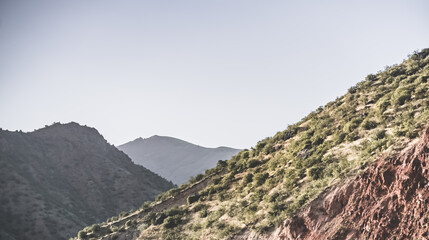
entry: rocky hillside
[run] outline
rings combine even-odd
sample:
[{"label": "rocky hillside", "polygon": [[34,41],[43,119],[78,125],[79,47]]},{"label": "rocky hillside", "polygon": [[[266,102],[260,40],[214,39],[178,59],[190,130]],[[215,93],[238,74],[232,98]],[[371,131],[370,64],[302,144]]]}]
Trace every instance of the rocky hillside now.
[{"label": "rocky hillside", "polygon": [[399,153],[381,157],[367,169],[356,177],[347,180],[328,189],[297,215],[288,220],[280,227],[269,233],[257,234],[248,230],[234,239],[309,239],[397,239],[429,239],[429,128],[427,128],[422,138],[406,147]]},{"label": "rocky hillside", "polygon": [[[97,239],[282,239],[340,239],[357,237],[361,239],[406,238],[410,236],[425,239],[427,234],[426,209],[423,204],[426,199],[427,160],[427,137],[420,135],[429,123],[429,48],[411,55],[401,64],[388,67],[383,71],[368,75],[365,80],[350,88],[346,94],[316,110],[297,123],[278,133],[257,143],[254,148],[242,151],[227,161],[220,161],[215,168],[208,170],[205,175],[189,183],[159,196],[155,202],[146,205],[128,217],[100,224],[98,232],[88,228],[81,232],[80,237],[87,235]],[[187,198],[187,203],[183,204],[183,198]]]},{"label": "rocky hillside", "polygon": [[173,184],[141,166],[134,165],[129,157],[108,143],[95,129],[79,125],[75,123],[63,124],[58,123],[29,133],[4,131],[0,130],[0,239],[67,239],[75,234],[79,229],[125,211],[139,208],[144,201],[153,200],[156,195],[171,188]]},{"label": "rocky hillside", "polygon": [[190,178],[202,173],[206,170],[215,167],[218,161],[229,159],[242,150],[225,147],[211,148],[202,147],[176,138],[160,136],[156,135],[146,139],[140,138],[117,147],[126,153],[135,163],[143,166],[178,185],[182,184],[190,180]]}]

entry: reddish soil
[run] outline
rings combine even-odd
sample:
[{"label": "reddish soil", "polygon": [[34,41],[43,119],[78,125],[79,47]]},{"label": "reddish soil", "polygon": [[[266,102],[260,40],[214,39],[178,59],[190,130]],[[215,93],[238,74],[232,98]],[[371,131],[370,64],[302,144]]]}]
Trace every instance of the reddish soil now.
[{"label": "reddish soil", "polygon": [[311,203],[299,214],[291,219],[286,221],[282,227],[273,232],[269,239],[422,239],[429,239],[429,187],[428,183],[429,175],[429,129],[427,129],[420,140],[415,144],[405,149],[400,153],[393,156],[380,158],[360,175],[343,185],[331,188]]}]

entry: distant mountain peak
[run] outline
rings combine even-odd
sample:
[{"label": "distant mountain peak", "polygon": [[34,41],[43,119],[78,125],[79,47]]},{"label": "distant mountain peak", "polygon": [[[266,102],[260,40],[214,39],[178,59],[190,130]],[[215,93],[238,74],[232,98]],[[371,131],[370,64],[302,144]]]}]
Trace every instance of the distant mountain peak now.
[{"label": "distant mountain peak", "polygon": [[117,147],[126,153],[136,163],[142,165],[176,184],[181,184],[187,181],[191,177],[203,172],[207,169],[214,167],[219,160],[226,160],[242,150],[230,148],[223,146],[215,148],[209,148],[200,146],[177,138],[166,136],[154,135],[148,138],[138,138],[132,141]]}]

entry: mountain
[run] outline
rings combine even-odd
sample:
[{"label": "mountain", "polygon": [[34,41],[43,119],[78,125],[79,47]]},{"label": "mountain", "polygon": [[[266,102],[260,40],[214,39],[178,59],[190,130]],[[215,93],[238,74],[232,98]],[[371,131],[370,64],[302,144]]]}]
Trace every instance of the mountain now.
[{"label": "mountain", "polygon": [[[265,236],[264,239],[389,239],[428,239],[429,187],[428,183],[429,175],[429,128],[427,128],[420,140],[406,148],[401,152],[393,155],[380,158],[361,174],[329,189],[311,203],[301,212],[288,221],[270,236]],[[243,234],[244,240],[250,237]],[[260,235],[258,239],[262,239]]]},{"label": "mountain", "polygon": [[273,136],[260,141],[251,150],[244,150],[226,161],[221,161],[201,177],[159,196],[157,200],[118,220],[101,223],[96,231],[88,229],[82,231],[79,236],[91,235],[95,239],[276,239],[428,239],[429,191],[429,48],[413,54],[400,64],[388,67],[383,71],[369,75],[355,86],[350,88],[346,94],[305,116],[302,120]]},{"label": "mountain", "polygon": [[128,156],[111,145],[93,128],[82,126],[76,123],[62,124],[57,123],[27,134],[20,131],[13,132],[4,130],[0,130],[0,239],[18,240],[23,239],[67,239],[85,226],[104,220],[108,217],[133,209],[138,209],[144,201],[153,200],[156,195],[171,188],[173,184],[141,166],[135,165]]},{"label": "mountain", "polygon": [[182,184],[198,174],[204,173],[206,169],[213,168],[219,160],[224,160],[229,159],[242,150],[225,147],[211,148],[207,148],[196,145],[176,138],[160,136],[155,135],[146,139],[140,138],[117,147],[127,154],[135,163],[143,166],[178,185]]}]

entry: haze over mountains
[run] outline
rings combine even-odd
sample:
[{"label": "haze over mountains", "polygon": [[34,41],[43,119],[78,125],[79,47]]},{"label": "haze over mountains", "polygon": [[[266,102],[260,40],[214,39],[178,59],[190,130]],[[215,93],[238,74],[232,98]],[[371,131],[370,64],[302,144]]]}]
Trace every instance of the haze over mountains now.
[{"label": "haze over mountains", "polygon": [[135,163],[143,166],[178,185],[187,181],[192,177],[204,172],[207,169],[213,168],[219,160],[227,160],[242,150],[226,147],[208,148],[199,146],[176,138],[155,135],[145,139],[139,138],[117,147],[127,154]]},{"label": "haze over mountains", "polygon": [[29,133],[0,130],[0,239],[22,240],[27,239],[41,239],[48,240],[67,239],[75,234],[82,227],[96,223],[121,212],[139,208],[144,201],[153,200],[156,195],[171,188],[173,184],[147,169],[134,164],[129,157],[107,142],[95,129],[80,125],[76,123],[62,124],[57,123]]}]

